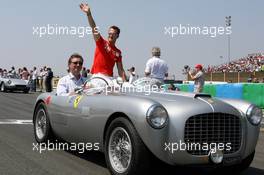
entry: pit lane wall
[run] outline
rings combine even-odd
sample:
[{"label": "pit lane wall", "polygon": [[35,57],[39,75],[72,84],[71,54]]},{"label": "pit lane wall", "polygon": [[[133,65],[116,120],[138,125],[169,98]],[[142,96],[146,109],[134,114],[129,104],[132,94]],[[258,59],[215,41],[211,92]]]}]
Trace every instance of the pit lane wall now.
[{"label": "pit lane wall", "polygon": [[[214,97],[227,98],[242,99],[250,102],[253,103],[262,108],[264,108],[264,83],[230,83],[226,84],[205,84],[203,91],[203,93],[208,93],[212,95]],[[182,91],[189,92],[193,92],[194,86],[193,84],[173,84],[177,87]],[[167,88],[168,86],[169,85],[164,86]]]}]

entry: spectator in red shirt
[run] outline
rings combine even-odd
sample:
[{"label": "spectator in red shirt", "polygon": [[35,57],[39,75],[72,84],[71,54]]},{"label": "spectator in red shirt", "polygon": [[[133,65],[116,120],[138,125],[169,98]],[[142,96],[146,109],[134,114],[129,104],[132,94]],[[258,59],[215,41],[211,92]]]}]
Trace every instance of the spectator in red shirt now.
[{"label": "spectator in red shirt", "polygon": [[100,34],[92,16],[90,8],[87,4],[80,4],[80,7],[83,12],[87,15],[89,24],[92,29],[94,39],[96,43],[96,48],[95,52],[94,59],[91,71],[92,74],[96,74],[100,73],[107,76],[112,77],[113,75],[113,69],[115,64],[117,65],[118,73],[120,77],[122,77],[123,81],[126,81],[126,77],[125,72],[123,68],[121,51],[115,46],[116,41],[118,38],[120,33],[120,29],[116,26],[111,26],[108,31],[108,38],[107,40],[103,39],[103,38]]}]

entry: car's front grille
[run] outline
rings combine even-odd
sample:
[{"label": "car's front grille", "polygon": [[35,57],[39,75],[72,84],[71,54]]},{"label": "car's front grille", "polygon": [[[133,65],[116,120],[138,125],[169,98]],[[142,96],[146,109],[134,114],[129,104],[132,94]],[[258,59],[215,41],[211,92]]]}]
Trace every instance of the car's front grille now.
[{"label": "car's front grille", "polygon": [[[185,142],[188,147],[187,152],[193,155],[207,155],[211,149],[216,147],[223,150],[223,144],[225,148],[223,151],[224,154],[230,154],[235,152],[239,150],[241,143],[241,125],[240,118],[237,116],[221,113],[209,113],[207,114],[202,114],[190,117],[186,122],[185,127],[185,137],[184,135]],[[190,147],[191,143],[193,146]]]},{"label": "car's front grille", "polygon": [[22,89],[26,88],[26,85],[16,85],[14,86],[18,89]]}]

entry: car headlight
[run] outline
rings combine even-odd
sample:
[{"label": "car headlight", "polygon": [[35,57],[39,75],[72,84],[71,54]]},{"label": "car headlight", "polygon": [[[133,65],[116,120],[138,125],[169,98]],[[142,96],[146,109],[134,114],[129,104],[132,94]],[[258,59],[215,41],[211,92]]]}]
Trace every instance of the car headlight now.
[{"label": "car headlight", "polygon": [[254,105],[251,105],[248,109],[246,113],[247,118],[252,125],[259,125],[262,119],[262,110]]},{"label": "car headlight", "polygon": [[147,121],[150,125],[152,127],[155,129],[159,129],[163,128],[166,124],[168,119],[168,114],[165,108],[161,106],[156,104],[157,105],[152,105],[148,110],[146,115]]},{"label": "car headlight", "polygon": [[8,84],[10,85],[12,82],[11,80],[8,80],[7,83]]}]

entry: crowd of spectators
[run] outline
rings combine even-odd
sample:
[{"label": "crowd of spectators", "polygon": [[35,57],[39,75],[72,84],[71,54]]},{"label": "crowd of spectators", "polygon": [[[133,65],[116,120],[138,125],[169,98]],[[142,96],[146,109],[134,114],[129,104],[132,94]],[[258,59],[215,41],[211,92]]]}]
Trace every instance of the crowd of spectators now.
[{"label": "crowd of spectators", "polygon": [[205,70],[206,73],[212,73],[231,72],[257,72],[264,71],[264,57],[262,54],[256,55],[249,55],[246,57],[241,58],[224,64],[213,66],[208,66]]},{"label": "crowd of spectators", "polygon": [[[38,69],[34,66],[32,70],[29,70],[25,67],[16,69],[13,65],[10,70],[0,68],[0,77],[5,77],[9,76],[29,81],[31,91],[36,92],[37,86],[40,92],[46,91],[47,92],[52,92],[52,83],[53,73],[51,68],[44,66]],[[208,65],[208,67],[203,69],[205,73],[212,73],[235,72],[257,72],[264,71],[264,54],[254,54],[229,62],[229,63],[213,66]],[[91,77],[90,69],[82,68],[81,75],[86,78]],[[260,80],[252,76],[248,78],[248,82],[252,82],[256,83],[260,82],[264,82],[264,78]],[[132,74],[132,78],[137,79],[135,76],[135,70],[132,70]]]},{"label": "crowd of spectators", "polygon": [[16,78],[29,81],[30,89],[32,92],[36,92],[36,88],[37,86],[39,87],[39,91],[41,92],[44,90],[47,92],[51,92],[52,90],[52,82],[53,74],[52,69],[46,66],[43,67],[38,70],[35,66],[32,70],[28,70],[26,67],[20,68],[17,69],[17,71],[13,65],[10,70],[0,68],[0,77],[5,77]]},{"label": "crowd of spectators", "polygon": [[[46,66],[40,67],[42,68],[33,67],[33,69],[29,70],[25,67],[16,69],[13,65],[9,70],[7,69],[0,68],[0,77],[8,77],[21,79],[26,80],[29,82],[31,92],[36,92],[38,86],[38,91],[41,92],[45,91],[47,92],[51,92],[52,90],[52,78],[54,77],[53,72],[51,68]],[[88,78],[91,76],[90,69],[86,69],[84,66],[81,72],[81,73],[83,77]]]}]

